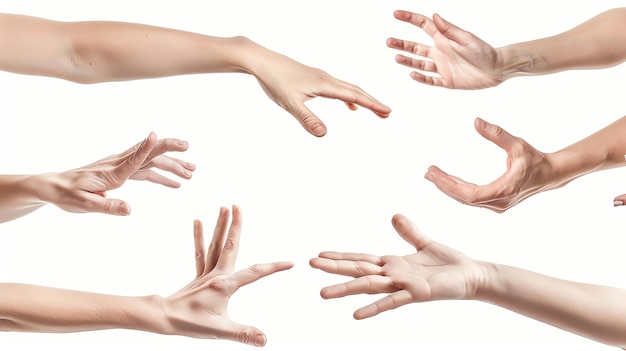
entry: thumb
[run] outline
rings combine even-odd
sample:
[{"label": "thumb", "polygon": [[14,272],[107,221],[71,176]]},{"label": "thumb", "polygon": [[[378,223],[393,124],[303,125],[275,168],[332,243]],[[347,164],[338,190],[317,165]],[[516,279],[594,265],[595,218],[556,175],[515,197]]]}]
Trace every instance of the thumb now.
[{"label": "thumb", "polygon": [[246,326],[233,323],[228,334],[227,338],[231,340],[243,343],[249,345],[254,346],[261,347],[265,346],[267,339],[265,335],[261,331],[256,328],[250,326]]},{"label": "thumb", "polygon": [[392,217],[392,224],[397,233],[406,241],[418,250],[422,250],[428,246],[432,241],[427,237],[418,229],[416,225],[412,223],[409,219],[402,215],[397,214]]},{"label": "thumb", "polygon": [[623,195],[617,196],[614,200],[614,205],[615,207],[620,206],[624,206],[626,203],[626,194],[621,194]]},{"label": "thumb", "polygon": [[450,23],[437,14],[433,14],[433,21],[438,31],[444,35],[447,38],[457,43],[462,46],[465,46],[475,40],[474,35]]},{"label": "thumb", "polygon": [[478,133],[486,139],[492,142],[500,147],[506,151],[509,151],[516,140],[516,138],[500,127],[496,125],[487,122],[479,118],[476,118],[474,126]]},{"label": "thumb", "polygon": [[125,202],[121,200],[117,199],[109,199],[98,196],[92,204],[92,208],[86,212],[95,212],[113,215],[124,216],[129,215],[131,211],[129,205]]},{"label": "thumb", "polygon": [[324,123],[316,116],[303,104],[302,104],[298,110],[293,114],[308,132],[317,137],[322,137],[327,133],[327,129]]}]

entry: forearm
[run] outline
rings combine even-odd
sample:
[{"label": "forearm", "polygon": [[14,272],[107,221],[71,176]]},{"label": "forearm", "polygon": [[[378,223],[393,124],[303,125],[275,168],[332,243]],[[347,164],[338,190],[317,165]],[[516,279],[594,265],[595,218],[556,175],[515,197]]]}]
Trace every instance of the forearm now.
[{"label": "forearm", "polygon": [[625,154],[626,156],[626,139],[623,137],[626,133],[626,116],[584,139],[554,153],[548,154],[547,156],[552,166],[553,177],[551,189],[562,186],[575,179],[583,175],[593,172],[622,166],[626,165]]},{"label": "forearm", "polygon": [[34,211],[47,203],[40,198],[39,191],[42,186],[40,176],[28,175],[0,175],[0,223],[6,222],[18,218]]},{"label": "forearm", "polygon": [[247,65],[259,52],[268,50],[243,37],[221,38],[166,28],[133,23],[92,21],[93,22],[60,22],[32,17],[0,14],[0,29],[5,28],[4,34],[0,30],[0,41],[10,54],[0,59],[0,68],[17,73],[50,76],[83,83],[89,83],[150,78],[188,74],[230,72],[248,72]]},{"label": "forearm", "polygon": [[480,301],[488,302],[537,320],[605,344],[621,347],[626,347],[626,291],[620,289],[602,286],[578,283],[557,279],[532,272],[509,266],[485,263],[491,273],[486,286],[478,289],[476,297]]},{"label": "forearm", "polygon": [[5,331],[62,333],[119,328],[138,330],[161,333],[165,330],[160,297],[155,296],[137,297],[129,297],[91,293],[20,284],[0,284],[0,330]]},{"label": "forearm", "polygon": [[626,8],[619,8],[604,12],[573,28],[560,34],[540,39],[514,44],[497,49],[500,62],[505,80],[516,76],[549,74],[567,70],[604,68],[620,64],[626,60]]}]

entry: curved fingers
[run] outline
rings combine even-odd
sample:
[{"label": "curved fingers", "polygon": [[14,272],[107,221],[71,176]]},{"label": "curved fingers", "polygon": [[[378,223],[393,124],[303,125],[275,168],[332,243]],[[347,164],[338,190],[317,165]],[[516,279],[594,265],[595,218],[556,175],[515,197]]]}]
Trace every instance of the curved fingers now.
[{"label": "curved fingers", "polygon": [[394,38],[388,38],[386,42],[387,46],[391,48],[399,50],[419,56],[427,58],[430,58],[429,54],[431,49],[431,46],[418,43],[411,41]]}]

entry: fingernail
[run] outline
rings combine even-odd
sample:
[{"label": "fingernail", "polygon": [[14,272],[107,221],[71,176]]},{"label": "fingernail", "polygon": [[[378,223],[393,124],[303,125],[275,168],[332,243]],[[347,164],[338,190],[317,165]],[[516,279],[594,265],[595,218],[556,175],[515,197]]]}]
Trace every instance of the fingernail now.
[{"label": "fingernail", "polygon": [[481,119],[477,119],[477,127],[481,129],[486,129],[487,125],[485,121]]},{"label": "fingernail", "polygon": [[130,214],[130,209],[128,205],[124,203],[125,204],[121,204],[118,209],[118,214],[121,215],[126,216]]},{"label": "fingernail", "polygon": [[183,146],[187,146],[187,142],[186,141],[178,140],[177,139],[177,144]]},{"label": "fingernail", "polygon": [[187,177],[191,177],[192,175],[193,174],[189,171],[184,171],[184,175]]},{"label": "fingernail", "polygon": [[614,200],[614,205],[615,207],[619,206],[623,206],[624,205],[624,201],[622,200]]},{"label": "fingernail", "polygon": [[258,335],[255,337],[254,344],[255,346],[260,347],[264,346],[266,343],[266,339],[264,335]]},{"label": "fingernail", "polygon": [[430,172],[428,173],[426,173],[424,177],[426,179],[432,182],[433,180],[433,178]]},{"label": "fingernail", "polygon": [[311,128],[315,136],[323,136],[326,132],[326,128],[322,125],[318,123]]}]

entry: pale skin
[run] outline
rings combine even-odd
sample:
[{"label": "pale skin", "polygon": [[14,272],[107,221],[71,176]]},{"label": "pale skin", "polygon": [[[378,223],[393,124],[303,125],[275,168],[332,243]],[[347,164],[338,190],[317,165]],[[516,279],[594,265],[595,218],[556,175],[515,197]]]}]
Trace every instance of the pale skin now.
[{"label": "pale skin", "polygon": [[[559,188],[579,177],[593,172],[626,166],[626,141],[623,137],[626,133],[626,116],[584,139],[555,152],[549,153],[539,151],[523,139],[512,135],[500,127],[489,123],[479,118],[475,120],[474,126],[479,134],[507,152],[506,169],[504,174],[489,184],[479,185],[465,181],[455,176],[448,174],[435,166],[430,166],[424,178],[432,182],[443,192],[461,203],[489,209],[499,213],[504,212],[529,197],[544,191]],[[614,206],[622,206],[626,200],[626,195],[620,195],[614,199]]]},{"label": "pale skin", "polygon": [[294,265],[290,262],[277,262],[254,265],[238,272],[234,270],[241,235],[242,219],[239,207],[233,206],[230,228],[228,224],[229,208],[221,208],[210,244],[206,250],[202,223],[198,220],[194,221],[194,235],[196,276],[187,286],[167,297],[154,295],[135,297],[100,294],[21,284],[0,284],[0,331],[65,333],[109,329],[129,329],[169,335],[178,335],[196,338],[231,340],[255,346],[265,346],[266,335],[255,327],[239,324],[231,320],[226,312],[229,299],[238,289],[270,274],[289,269]]},{"label": "pale skin", "polygon": [[366,319],[407,304],[439,300],[475,300],[490,303],[604,344],[626,348],[626,306],[623,302],[626,298],[626,291],[616,288],[562,280],[511,266],[475,260],[460,252],[428,238],[407,218],[401,215],[395,215],[392,220],[395,231],[417,251],[404,256],[381,256],[359,253],[323,252],[309,262],[311,266],[326,272],[355,278],[346,282],[326,287],[321,290],[321,296],[326,299],[338,298],[358,294],[387,294],[378,300],[355,311],[354,319]]},{"label": "pale skin", "polygon": [[432,38],[432,45],[394,38],[388,38],[387,45],[391,48],[399,50],[411,55],[400,54],[396,56],[397,63],[416,69],[411,74],[412,78],[421,83],[453,89],[479,89],[493,87],[513,77],[548,74],[575,69],[595,69],[611,67],[623,63],[626,59],[626,13],[626,8],[616,8],[604,12],[565,32],[544,38],[513,44],[498,48],[493,47],[475,35],[456,26],[435,13],[432,18],[423,15],[402,10],[394,11],[395,19],[412,24],[420,28]]},{"label": "pale skin", "polygon": [[[567,70],[608,68],[622,63],[626,60],[626,14],[626,8],[617,8],[606,11],[567,31],[550,37],[495,48],[473,34],[446,21],[436,14],[432,18],[406,11],[397,11],[393,14],[397,19],[414,25],[425,31],[432,39],[432,45],[394,38],[387,39],[387,46],[412,55],[400,54],[396,56],[397,63],[416,69],[410,74],[413,79],[424,84],[453,89],[479,89],[493,87],[513,77],[549,74]],[[542,153],[522,139],[511,135],[501,128],[477,119],[474,125],[479,134],[507,151],[507,170],[504,175],[487,185],[476,185],[444,172],[436,166],[430,166],[425,176],[446,194],[462,203],[490,209],[496,212],[503,212],[529,197],[542,191],[561,187],[576,178],[591,172],[625,165],[626,144],[622,136],[626,133],[626,122],[622,118],[604,129],[579,142],[554,153]],[[622,206],[626,200],[626,194],[614,198],[614,206]]]},{"label": "pale skin", "polygon": [[22,74],[53,77],[86,84],[113,81],[120,81],[192,74],[237,72],[254,75],[269,98],[296,118],[308,133],[321,137],[327,133],[326,125],[304,105],[306,101],[319,96],[343,101],[352,111],[361,106],[370,110],[381,118],[387,118],[391,110],[357,86],[340,80],[319,69],[307,66],[266,48],[244,37],[221,38],[178,30],[133,23],[99,21],[65,22],[13,14],[0,14],[0,43],[3,53],[0,57],[0,70]]},{"label": "pale skin", "polygon": [[85,166],[63,172],[53,172],[30,175],[0,175],[0,223],[9,221],[24,216],[48,204],[53,204],[65,211],[76,213],[94,212],[115,215],[129,215],[131,210],[130,205],[123,200],[107,197],[107,191],[119,188],[129,179],[146,181],[172,188],[178,188],[182,184],[155,171],[157,169],[164,171],[185,179],[190,179],[195,168],[194,164],[165,155],[170,152],[182,152],[187,150],[188,142],[172,138],[158,139],[155,133],[150,133],[148,137],[122,153],[110,156]]}]

